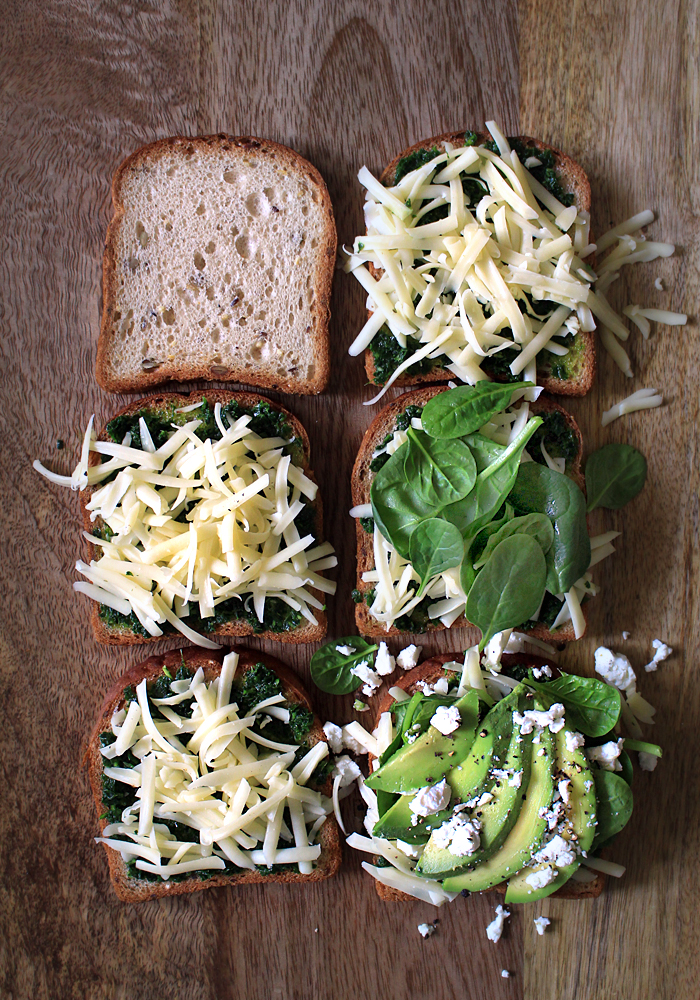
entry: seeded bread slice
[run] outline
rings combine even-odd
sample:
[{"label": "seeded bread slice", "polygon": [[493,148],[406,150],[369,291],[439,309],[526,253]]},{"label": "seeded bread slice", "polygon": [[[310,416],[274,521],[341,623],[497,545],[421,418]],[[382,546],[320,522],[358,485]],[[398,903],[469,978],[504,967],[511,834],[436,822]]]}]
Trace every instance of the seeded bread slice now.
[{"label": "seeded bread slice", "polygon": [[269,140],[221,135],[190,138],[178,136],[159,140],[132,153],[117,170],[112,185],[114,213],[107,232],[103,272],[103,310],[95,376],[101,387],[112,392],[137,392],[166,381],[202,379],[236,382],[297,394],[316,394],[324,389],[329,375],[329,305],[336,249],[336,232],[329,194],[319,171],[294,151]]},{"label": "seeded bread slice", "polygon": [[[370,503],[370,490],[374,475],[370,468],[373,453],[387,435],[395,429],[397,417],[411,405],[423,406],[432,396],[447,390],[447,386],[432,386],[406,393],[381,410],[366,432],[355,460],[351,481],[352,498],[354,506]],[[556,411],[561,413],[576,437],[578,445],[578,453],[568,473],[581,489],[585,490],[585,482],[581,467],[583,444],[580,429],[572,416],[554,400],[542,394],[536,402],[530,403],[530,410],[536,414]],[[357,556],[357,577],[356,588],[363,594],[370,590],[372,585],[362,580],[362,574],[374,568],[373,536],[364,529],[359,519],[356,520]],[[378,638],[402,634],[396,627],[386,630],[384,625],[373,618],[363,600],[355,606],[355,616],[358,629],[362,635]],[[529,635],[549,642],[568,642],[575,638],[573,624],[569,622],[553,633],[543,624],[530,630]],[[455,621],[452,628],[469,627],[470,623],[462,616]],[[445,626],[439,622],[428,626],[428,631],[444,630]],[[585,603],[582,610],[587,619],[587,608]]]},{"label": "seeded bread slice", "polygon": [[[235,399],[243,408],[250,408],[262,401],[285,416],[295,438],[301,442],[303,453],[302,469],[309,478],[315,481],[310,464],[310,444],[306,430],[294,415],[278,404],[259,394],[226,390],[211,389],[205,392],[200,390],[189,394],[164,393],[139,399],[117,412],[111,419],[124,415],[139,413],[145,409],[163,413],[172,407],[181,408],[206,398],[211,406],[219,401],[222,405]],[[244,621],[231,621],[218,626],[207,635],[211,637],[252,635],[287,643],[308,643],[322,640],[326,636],[327,622],[325,611],[315,610],[318,625],[314,625],[305,619],[297,628],[284,632],[265,631],[256,633],[251,625]],[[94,602],[91,617],[95,639],[99,642],[112,645],[146,644],[158,641],[160,637],[146,637],[124,628],[112,628],[100,618],[100,606]],[[92,533],[96,525],[91,520],[87,506],[94,492],[94,488],[89,487],[80,493],[80,502],[85,531]],[[323,541],[323,510],[320,490],[312,505],[315,512],[315,528],[317,543]],[[89,560],[98,558],[100,553],[98,546],[90,544]],[[89,461],[90,466],[100,465],[100,455],[91,451]],[[99,440],[111,440],[105,426],[97,435]],[[321,601],[325,596],[309,587],[311,593]]]},{"label": "seeded bread slice", "polygon": [[[119,898],[126,902],[139,902],[165,896],[186,894],[213,887],[270,882],[290,884],[321,881],[335,874],[340,866],[341,854],[337,824],[332,814],[324,822],[319,832],[319,840],[322,850],[316,869],[308,875],[287,871],[269,875],[248,871],[244,874],[215,874],[205,880],[196,877],[180,882],[152,882],[131,877],[119,852],[105,845],[112,883]],[[201,666],[208,683],[220,674],[225,651],[212,652],[190,647],[156,656],[130,668],[114,685],[107,694],[89,741],[85,757],[98,815],[103,814],[102,791],[103,758],[100,752],[100,733],[110,730],[111,716],[124,705],[124,691],[129,686],[136,687],[144,678],[155,679],[166,668],[174,675],[183,663],[194,672]],[[281,678],[283,695],[287,701],[300,704],[312,712],[313,707],[306,691],[295,674],[274,657],[264,652],[237,649],[240,658],[236,674],[237,679],[261,661]],[[310,747],[326,739],[319,718],[314,714],[314,721],[307,738]],[[323,790],[328,796],[332,793],[330,777]],[[101,834],[107,824],[104,819],[99,819]]]},{"label": "seeded bread slice", "polygon": [[[404,674],[394,685],[401,688],[411,695],[418,689],[418,682],[423,681],[432,684],[445,674],[443,667],[445,663],[456,660],[454,654],[437,654]],[[605,875],[598,873],[592,882],[582,883],[570,880],[552,895],[552,898],[577,899],[594,898],[601,894],[605,881]],[[520,664],[530,667],[540,667],[548,662],[545,658],[525,653],[503,654],[502,661],[506,674],[509,667]],[[376,891],[383,901],[394,902],[415,902],[413,897],[401,891],[383,884],[375,880]],[[376,726],[382,713],[389,711],[394,701],[387,690],[378,705],[374,725]],[[505,882],[484,891],[505,894],[507,883]],[[373,756],[369,755],[370,767]],[[556,667],[550,664],[555,672]]]},{"label": "seeded bread slice", "polygon": [[[572,375],[566,379],[555,378],[546,370],[538,371],[538,382],[546,391],[560,395],[583,396],[591,389],[596,369],[596,358],[594,334],[581,331],[577,335],[571,353]],[[574,202],[578,210],[590,212],[591,198],[590,184],[583,168],[568,155],[540,140],[527,136],[518,136],[519,140],[529,146],[552,152],[555,160],[555,169],[563,188],[574,196]],[[398,161],[421,149],[441,148],[443,143],[448,142],[461,147],[464,143],[465,130],[443,134],[420,141],[400,153],[390,162],[381,175],[380,180],[386,186],[393,186]],[[393,383],[397,387],[445,381],[455,376],[440,364],[427,374],[401,377]],[[365,351],[365,365],[369,382],[376,383],[374,359],[370,348]],[[478,132],[477,144],[482,144],[491,139],[490,132]],[[588,263],[594,264],[594,257],[589,257]]]}]

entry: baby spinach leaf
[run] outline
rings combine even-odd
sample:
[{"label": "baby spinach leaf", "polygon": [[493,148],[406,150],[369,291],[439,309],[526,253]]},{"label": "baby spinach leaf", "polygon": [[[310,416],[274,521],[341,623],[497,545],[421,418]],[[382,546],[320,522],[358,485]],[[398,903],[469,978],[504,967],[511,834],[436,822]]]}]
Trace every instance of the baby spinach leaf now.
[{"label": "baby spinach leaf", "polygon": [[591,557],[590,542],[587,529],[585,498],[577,485],[566,476],[533,462],[520,465],[515,483],[508,499],[518,514],[535,513],[545,513],[553,523],[554,537],[552,545],[547,554],[547,590],[553,594],[564,594],[587,571]]},{"label": "baby spinach leaf", "polygon": [[406,479],[404,469],[404,462],[408,449],[402,445],[379,471],[371,485],[370,494],[373,516],[381,533],[404,558],[409,559],[409,538],[417,524],[426,519],[438,516],[441,511],[441,507],[423,500]]},{"label": "baby spinach leaf", "polygon": [[612,772],[594,767],[592,773],[595,784],[595,788],[597,803],[597,819],[596,834],[590,850],[594,851],[621,831],[630,819],[633,808],[633,794],[630,787],[622,777]]},{"label": "baby spinach leaf", "polygon": [[534,513],[511,519],[488,538],[484,551],[474,564],[474,568],[477,569],[484,565],[497,545],[505,538],[514,535],[532,535],[541,546],[543,553],[547,553],[553,542],[554,534],[552,523],[546,515]]},{"label": "baby spinach leaf", "polygon": [[432,438],[423,431],[418,431],[411,427],[408,431],[407,450],[404,461],[404,474],[406,479],[425,502],[441,507],[460,500],[470,492],[476,480],[476,464],[468,445],[458,440],[446,442]]},{"label": "baby spinach leaf", "polygon": [[531,535],[509,536],[500,542],[475,580],[468,595],[466,606],[466,618],[482,630],[481,649],[494,634],[516,625],[532,617],[537,611],[543,599],[547,572],[545,557],[538,542]]},{"label": "baby spinach leaf", "polygon": [[422,594],[429,580],[448,569],[458,566],[462,561],[464,554],[464,544],[461,534],[453,524],[440,518],[432,518],[423,521],[416,526],[410,537],[409,544],[409,555],[410,561],[421,580],[418,596]]},{"label": "baby spinach leaf", "polygon": [[[490,420],[492,416],[504,410],[510,403],[514,390],[512,385],[482,381],[473,386],[460,386],[432,397],[426,404],[423,410],[422,419],[424,430],[434,438],[441,439],[452,439],[459,438],[476,431]],[[518,388],[534,385],[532,382],[518,383]]]},{"label": "baby spinach leaf", "polygon": [[[315,652],[310,660],[310,670],[312,679],[318,688],[327,693],[339,695],[349,694],[357,689],[363,682],[351,672],[352,668],[366,660],[371,667],[374,661],[374,654],[379,647],[375,644],[371,644],[361,637],[351,636],[332,640]],[[337,647],[352,647],[352,653],[340,652]]]},{"label": "baby spinach leaf", "polygon": [[570,674],[563,674],[557,679],[547,682],[530,682],[538,692],[548,698],[551,703],[560,702],[564,705],[567,725],[590,737],[600,737],[610,732],[617,723],[620,713],[621,697],[618,689],[598,679]]},{"label": "baby spinach leaf", "polygon": [[647,469],[646,458],[635,448],[626,444],[609,444],[595,451],[588,459],[585,470],[588,505],[588,511],[601,507],[614,510],[619,509],[636,497],[645,484]]}]

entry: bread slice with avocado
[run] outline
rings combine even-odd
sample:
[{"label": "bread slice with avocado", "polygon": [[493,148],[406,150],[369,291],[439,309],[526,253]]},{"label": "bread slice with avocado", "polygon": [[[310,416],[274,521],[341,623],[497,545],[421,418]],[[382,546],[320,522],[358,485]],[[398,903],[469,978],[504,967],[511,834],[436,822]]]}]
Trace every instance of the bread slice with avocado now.
[{"label": "bread slice with avocado", "polygon": [[[146,589],[155,587],[176,613],[183,585],[193,595],[186,613],[177,615],[194,634],[212,637],[256,635],[283,642],[310,642],[322,639],[326,631],[325,599],[335,586],[323,578],[323,568],[335,564],[331,546],[323,543],[323,508],[310,465],[310,443],[305,429],[292,413],[258,394],[220,390],[187,394],[164,393],[138,400],[119,411],[98,434],[98,442],[110,442],[109,451],[121,453],[124,440],[138,450],[159,448],[184,425],[190,426],[184,445],[194,450],[209,439],[215,449],[224,431],[245,416],[264,451],[247,452],[214,471],[204,464],[210,495],[218,494],[225,508],[231,495],[250,479],[253,491],[265,473],[268,478],[267,493],[281,505],[278,512],[270,499],[255,507],[228,502],[236,517],[215,510],[197,514],[198,505],[212,505],[216,501],[197,498],[197,487],[178,487],[178,471],[172,467],[173,457],[154,465],[153,486],[136,487],[142,498],[136,515],[132,505],[128,517],[135,517],[131,534],[115,539],[126,546],[112,553],[109,544],[125,518],[124,498],[106,496],[107,507],[95,506],[100,495],[105,496],[103,483],[89,486],[79,494],[85,527],[91,538],[89,566],[78,564],[95,586],[105,586],[94,575],[100,572],[100,555],[155,565],[152,578],[144,577]],[[97,600],[91,616],[96,640],[119,645],[157,641],[158,635],[131,606],[120,610],[99,601],[100,594],[81,584]],[[276,559],[285,570],[284,547],[297,546],[296,569],[286,565],[295,576],[274,576],[285,587],[267,592],[262,613],[259,598],[261,581],[253,556],[274,551],[266,539],[275,528],[270,519],[282,517],[289,523],[276,537]],[[188,575],[166,539],[186,530],[197,535]],[[210,597],[225,585],[231,592],[202,615],[201,597],[213,587]],[[106,563],[108,575],[127,569],[138,576],[141,567]],[[90,451],[89,468],[95,470],[111,456]],[[127,578],[116,589],[123,598],[137,582]],[[304,552],[313,549],[322,554],[309,568]],[[106,508],[119,521],[111,528],[102,515]],[[172,620],[162,621],[160,631],[175,631]],[[174,569],[176,591],[168,590],[168,576]],[[157,485],[161,474],[168,473],[170,486]],[[150,542],[169,550],[158,557]],[[135,554],[133,548],[150,548],[146,556]],[[149,595],[135,590],[136,597],[150,601]],[[201,468],[204,461],[195,460],[191,468]],[[141,437],[144,420],[149,440]],[[194,532],[193,521],[199,522],[202,531]],[[115,470],[111,478],[129,474]],[[125,498],[137,502],[128,489]],[[236,587],[236,579],[249,582]],[[177,464],[191,461],[183,456]],[[188,483],[204,482],[190,477]],[[269,463],[264,470],[258,460]]]},{"label": "bread slice with avocado", "polygon": [[314,394],[324,390],[329,376],[329,308],[336,249],[336,230],[328,190],[318,170],[296,152],[268,139],[222,135],[164,138],[134,151],[119,167],[112,182],[113,215],[106,238],[103,280],[103,312],[98,346],[96,376],[101,387],[112,392],[139,392],[170,380],[203,379],[239,383],[291,393]]},{"label": "bread slice with avocado", "polygon": [[[224,653],[187,648],[152,657],[128,670],[108,692],[89,740],[85,758],[114,889],[122,901],[137,902],[210,888],[270,882],[288,884],[320,881],[337,873],[341,857],[337,824],[327,801],[331,791],[326,740],[307,694],[295,674],[268,653],[239,649],[224,667]],[[304,799],[294,800],[288,823],[283,818],[291,800],[281,796],[273,821],[264,813],[244,824],[234,822],[242,807],[255,811],[253,789],[278,791],[282,781],[304,789]],[[211,702],[216,711],[216,725],[200,738],[212,715],[205,716],[199,706]],[[265,732],[269,743],[299,744],[296,753],[265,749]],[[312,861],[285,860],[269,864],[260,856],[270,852],[283,858],[312,857]],[[301,801],[317,803],[318,823],[303,812]],[[295,772],[296,765],[320,744],[307,766],[308,775]],[[246,733],[259,752],[255,756],[245,747]],[[210,809],[203,805],[205,789],[212,788]],[[224,683],[229,692],[217,701],[218,689]],[[270,775],[259,764],[269,756]],[[196,795],[186,790],[194,781],[199,790]],[[228,823],[234,832],[216,832]],[[197,799],[197,808],[188,810],[184,806]],[[219,771],[223,779],[217,783],[211,776]],[[146,732],[155,734],[148,749]],[[187,748],[188,739],[196,743],[198,749]],[[144,701],[151,718],[145,720]],[[265,702],[274,704],[267,715]],[[248,728],[240,727],[245,714]],[[266,835],[272,846],[260,842]],[[203,756],[212,767],[201,765]],[[148,820],[140,817],[148,809]]]}]

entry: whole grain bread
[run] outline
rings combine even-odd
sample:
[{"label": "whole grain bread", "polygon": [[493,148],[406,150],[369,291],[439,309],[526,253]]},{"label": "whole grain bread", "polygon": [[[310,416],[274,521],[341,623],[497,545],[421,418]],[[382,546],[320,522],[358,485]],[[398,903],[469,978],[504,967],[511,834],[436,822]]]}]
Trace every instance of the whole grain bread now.
[{"label": "whole grain bread", "polygon": [[[596,358],[594,334],[581,330],[577,335],[580,345],[574,376],[567,379],[555,378],[545,371],[538,372],[538,382],[546,391],[560,395],[583,396],[591,389],[596,369]],[[591,198],[590,182],[583,168],[568,155],[541,140],[526,136],[518,136],[517,139],[526,145],[551,152],[554,156],[556,172],[563,188],[574,196],[574,202],[579,211],[590,212]],[[440,147],[447,142],[459,147],[464,144],[465,130],[442,134],[417,142],[394,157],[381,174],[380,180],[386,186],[393,186],[398,161],[419,150]],[[444,382],[454,377],[452,373],[439,364],[427,374],[400,377],[393,384],[398,387],[435,382]],[[370,348],[365,351],[365,367],[370,383],[376,383],[374,359]],[[491,139],[490,132],[477,132],[477,146]],[[587,262],[594,265],[594,257],[589,257]],[[383,272],[372,269],[375,277]]]},{"label": "whole grain bread", "polygon": [[325,183],[317,169],[291,149],[266,139],[223,135],[165,138],[136,150],[119,167],[111,184],[114,214],[108,228],[103,265],[103,310],[95,374],[100,387],[112,392],[138,392],[165,381],[202,379],[241,383],[297,394],[316,394],[324,389],[329,375],[329,305],[337,241],[332,207]]},{"label": "whole grain bread", "polygon": [[[116,894],[124,902],[139,902],[165,896],[186,894],[213,887],[259,883],[292,883],[321,881],[334,875],[339,868],[341,857],[338,829],[335,817],[330,815],[319,830],[319,839],[322,849],[316,868],[309,876],[287,870],[270,876],[248,870],[243,874],[216,874],[204,880],[195,877],[181,882],[152,882],[131,877],[119,852],[105,845],[111,878]],[[113,686],[107,694],[89,740],[85,758],[98,815],[103,814],[102,791],[103,758],[100,752],[100,733],[110,730],[111,716],[125,704],[124,691],[129,686],[134,687],[144,679],[155,679],[166,668],[174,674],[183,663],[194,671],[202,667],[206,681],[210,682],[220,674],[225,651],[212,652],[190,647],[151,657],[129,669]],[[233,648],[239,655],[237,678],[261,661],[281,678],[283,695],[289,702],[298,703],[313,712],[313,707],[306,691],[295,674],[274,657],[265,652]],[[314,714],[313,724],[307,738],[310,746],[326,740],[319,718]],[[329,777],[323,790],[325,794],[331,794],[331,781]],[[101,834],[107,824],[102,817],[99,821]]]},{"label": "whole grain bread", "polygon": [[[303,450],[303,471],[314,482],[314,475],[310,465],[310,445],[307,432],[299,420],[287,409],[257,393],[216,389],[200,390],[188,394],[162,393],[137,400],[118,411],[111,419],[124,415],[138,413],[145,409],[161,412],[173,406],[181,408],[205,398],[213,406],[217,401],[223,405],[235,399],[244,408],[254,407],[258,402],[266,402],[274,409],[284,415],[292,430],[295,438],[301,441]],[[212,637],[253,635],[286,643],[308,643],[322,640],[326,636],[327,620],[325,611],[316,610],[317,626],[304,619],[299,626],[286,632],[256,631],[247,622],[234,620],[218,626],[207,635]],[[98,642],[113,645],[147,644],[158,641],[160,637],[147,637],[123,628],[111,628],[100,618],[100,606],[95,603],[92,609],[91,620],[95,638]],[[80,503],[85,531],[92,533],[95,526],[86,507],[95,491],[89,487],[80,493]],[[321,543],[323,535],[323,510],[320,490],[312,505],[314,509],[317,542]],[[97,453],[90,452],[89,466],[99,465],[101,459]],[[89,561],[99,556],[98,546],[90,544]],[[111,440],[104,426],[97,435],[99,440]],[[325,596],[309,587],[310,592],[320,600]]]},{"label": "whole grain bread", "polygon": [[[381,410],[370,425],[364,436],[354,464],[351,481],[353,506],[370,503],[370,489],[374,474],[370,467],[373,453],[387,435],[394,431],[398,416],[410,405],[423,406],[432,396],[448,390],[446,386],[431,386],[403,394]],[[585,482],[581,467],[583,444],[581,432],[574,418],[554,400],[542,394],[537,401],[529,404],[532,413],[560,412],[575,435],[578,445],[578,452],[568,471],[571,477],[581,489],[585,490]],[[373,536],[364,529],[359,519],[356,520],[357,560],[357,576],[356,589],[364,594],[371,589],[372,585],[362,580],[362,574],[374,568]],[[378,638],[402,634],[394,625],[388,632],[383,625],[371,617],[367,604],[363,601],[355,605],[355,618],[358,629],[362,635]],[[538,625],[529,632],[532,637],[551,642],[568,642],[575,638],[573,624],[569,622],[553,633],[544,625]],[[470,623],[461,615],[451,628],[470,627]],[[438,621],[428,626],[428,631],[444,630],[445,626]],[[582,609],[587,620],[587,607],[585,603]]]},{"label": "whole grain bread", "polygon": [[[418,682],[423,681],[432,684],[444,675],[444,664],[455,660],[455,655],[447,653],[435,655],[404,674],[393,686],[400,687],[411,696],[418,688]],[[577,899],[592,898],[601,895],[606,876],[598,872],[593,881],[582,883],[570,880],[552,895],[552,898]],[[546,664],[550,666],[554,674],[559,674],[556,666],[547,662],[546,658],[526,653],[503,654],[502,661],[505,674],[514,665],[521,664],[527,667],[540,667]],[[414,902],[413,897],[394,888],[385,885],[375,880],[376,891],[382,900],[392,902]],[[378,704],[374,723],[375,727],[382,713],[389,711],[394,700],[386,689],[384,695]],[[495,891],[505,895],[507,883],[505,882],[484,891],[490,892]],[[369,758],[371,768],[372,754]]]}]

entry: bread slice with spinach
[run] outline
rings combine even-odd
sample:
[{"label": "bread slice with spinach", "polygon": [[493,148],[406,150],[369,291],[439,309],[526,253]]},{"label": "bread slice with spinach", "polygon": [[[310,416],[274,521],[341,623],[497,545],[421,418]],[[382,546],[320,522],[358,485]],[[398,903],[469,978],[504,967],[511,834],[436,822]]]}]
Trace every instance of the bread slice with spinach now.
[{"label": "bread slice with spinach", "polygon": [[[375,572],[375,525],[370,507],[372,484],[377,473],[387,461],[387,447],[394,448],[405,435],[412,421],[419,421],[426,403],[437,395],[448,391],[446,386],[431,386],[405,393],[387,406],[379,413],[365,433],[353,467],[351,486],[354,509],[364,508],[362,517],[356,517],[357,560],[356,588],[354,592],[356,625],[361,634],[377,638],[404,633],[418,634],[447,628],[439,619],[429,617],[428,606],[439,598],[425,598],[408,614],[399,614],[391,624],[377,620],[370,610],[375,599],[377,583],[363,579],[363,575]],[[560,469],[583,492],[585,485],[581,464],[583,444],[580,430],[574,418],[552,398],[542,394],[537,401],[529,404],[530,415],[539,415],[543,422],[526,444],[527,455],[536,463],[546,465],[542,443],[551,462],[558,463]],[[574,625],[569,621],[552,631],[550,627],[562,610],[563,604],[551,594],[546,593],[538,618],[522,622],[520,628],[536,638],[551,642],[565,642],[575,639]],[[470,623],[463,612],[448,627],[455,628],[469,627]],[[415,594],[418,584],[414,573],[403,594]],[[584,620],[587,614],[587,601],[582,605]]]},{"label": "bread slice with spinach", "polygon": [[[591,202],[590,184],[583,168],[566,154],[542,141],[528,136],[518,136],[507,140],[523,166],[523,175],[532,182],[536,203],[542,211],[558,205],[554,212],[574,205],[585,222],[572,224],[568,231],[575,245],[585,238],[588,249],[584,264],[577,260],[571,270],[573,282],[581,282],[580,270],[594,264],[588,220]],[[596,368],[594,332],[581,328],[575,333],[562,326],[552,351],[542,350],[537,357],[537,383],[551,393],[578,396],[586,394],[592,386]],[[380,180],[384,187],[393,188],[410,172],[425,165],[444,151],[447,144],[461,154],[467,147],[485,147],[496,155],[499,151],[489,132],[461,132],[445,133],[420,141],[397,155],[382,172]],[[373,337],[365,351],[365,364],[369,381],[384,386],[396,369],[427,343],[426,334],[417,339],[401,329],[397,338],[385,323]],[[459,371],[447,369],[451,359],[438,351],[432,356],[423,357],[407,367],[393,384],[403,386],[443,381],[460,376]],[[485,358],[472,357],[470,364],[479,366],[492,378],[501,381],[517,381],[523,376],[511,374],[510,366],[519,353],[515,348],[499,349]],[[438,188],[433,179],[429,195],[419,205],[413,197],[413,211],[420,214],[405,221],[407,225],[423,227],[447,217],[450,206],[437,196]],[[558,302],[536,297],[518,287],[514,295],[521,310],[536,327],[555,312]],[[464,170],[461,175],[468,209],[479,217],[478,203],[485,194],[488,183]],[[503,228],[494,231],[493,219],[479,219],[482,229],[492,235],[502,248],[494,251],[497,257],[509,251],[512,233],[503,237]],[[487,317],[491,308],[481,275],[469,282],[469,289],[477,292]],[[355,251],[371,253],[368,235],[355,241]],[[370,274],[378,281],[385,272],[375,261],[369,265]],[[439,264],[436,257],[437,270],[428,270],[428,276],[438,274],[440,267],[455,268],[455,261]],[[498,330],[500,335],[513,338],[509,326]],[[453,301],[450,294],[441,294],[440,301],[449,305]],[[449,233],[459,241],[460,225]],[[517,190],[517,178],[514,204],[523,205]],[[551,211],[546,219],[551,229],[554,215]],[[419,288],[412,287],[412,296],[422,294]],[[423,272],[432,258],[425,257]],[[398,269],[407,267],[403,257]],[[409,197],[405,203],[410,210],[412,201]],[[373,316],[374,309],[369,308],[368,319]],[[572,322],[579,325],[575,311]],[[397,256],[405,256],[406,251],[399,250]]]},{"label": "bread slice with spinach", "polygon": [[[288,884],[320,881],[337,873],[341,857],[338,832],[331,802],[330,760],[323,730],[308,696],[295,674],[268,653],[241,649],[218,653],[189,648],[150,658],[128,670],[108,692],[88,744],[85,759],[99,819],[100,841],[104,845],[114,890],[122,901],[135,902],[194,892],[206,888],[270,882]],[[268,812],[254,806],[272,798]],[[286,792],[303,789],[296,799],[282,793]]]},{"label": "bread slice with spinach", "polygon": [[325,388],[329,374],[329,307],[336,248],[336,233],[330,197],[319,171],[295,151],[267,139],[223,135],[165,138],[138,149],[121,164],[112,181],[113,216],[108,229],[104,256],[102,321],[98,345],[96,376],[101,387],[112,392],[139,392],[164,382],[203,379],[239,383],[296,394],[317,394]]},{"label": "bread slice with spinach", "polygon": [[[90,534],[90,565],[77,564],[91,583],[75,585],[97,601],[91,615],[96,640],[110,644],[137,644],[156,641],[161,633],[182,633],[191,641],[212,645],[210,637],[255,635],[283,642],[310,642],[322,639],[326,631],[325,598],[336,586],[322,576],[325,568],[336,564],[331,545],[323,542],[323,505],[310,465],[310,442],[304,427],[290,411],[257,394],[214,389],[187,395],[166,393],[143,398],[118,411],[97,436],[107,454],[90,451],[89,467],[91,479],[106,462],[126,461],[80,493],[85,528]],[[239,440],[219,454],[223,433],[237,427]],[[160,448],[172,449],[175,434],[183,438],[174,454],[159,460]],[[247,487],[251,499],[241,504],[232,495]],[[267,579],[263,578],[264,563],[273,563]],[[161,609],[154,620],[153,601]],[[284,559],[284,549],[297,554]],[[239,434],[245,423],[250,433]]]}]

